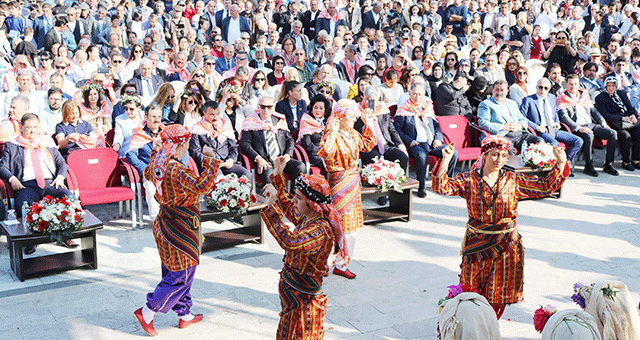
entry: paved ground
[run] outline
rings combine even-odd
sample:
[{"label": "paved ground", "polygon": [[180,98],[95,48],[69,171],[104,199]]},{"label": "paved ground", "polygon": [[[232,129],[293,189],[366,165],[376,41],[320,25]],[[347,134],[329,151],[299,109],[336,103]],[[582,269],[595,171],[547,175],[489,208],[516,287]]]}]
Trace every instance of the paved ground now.
[{"label": "paved ground", "polygon": [[[449,198],[430,193],[425,199],[414,198],[414,214],[411,223],[397,222],[365,227],[359,231],[352,268],[358,276],[354,281],[331,275],[325,280],[324,289],[329,298],[325,339],[435,339],[436,303],[446,292],[446,286],[457,283],[459,270],[459,250],[466,219],[465,202],[460,198]],[[541,305],[552,304],[561,309],[576,307],[570,299],[573,282],[580,281],[588,283],[607,278],[625,281],[636,299],[640,296],[640,206],[640,172],[622,172],[618,178],[603,174],[594,179],[579,172],[566,182],[563,199],[546,199],[521,202],[518,222],[526,249],[524,302],[508,307],[499,325],[504,339],[540,339],[532,324],[533,311]],[[106,222],[98,237],[99,270],[78,270],[19,282],[11,271],[5,237],[0,238],[0,334],[2,339],[135,339],[147,337],[131,313],[145,302],[145,295],[160,279],[160,264],[150,228],[132,231],[128,220],[114,218],[117,205],[88,208]],[[193,285],[194,312],[205,314],[204,321],[183,330],[177,328],[176,314],[156,315],[155,324],[161,339],[273,339],[278,321],[279,301],[277,293],[277,282],[283,252],[269,235],[264,244],[243,246],[204,254]],[[36,255],[64,249],[51,245],[39,246]],[[206,230],[223,226],[208,222]]]}]

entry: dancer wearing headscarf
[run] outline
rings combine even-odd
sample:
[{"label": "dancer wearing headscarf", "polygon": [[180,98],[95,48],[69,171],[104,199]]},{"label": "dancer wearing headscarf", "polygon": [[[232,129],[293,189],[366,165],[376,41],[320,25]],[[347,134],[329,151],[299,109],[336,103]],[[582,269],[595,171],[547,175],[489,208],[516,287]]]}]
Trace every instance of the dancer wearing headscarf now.
[{"label": "dancer wearing headscarf", "polygon": [[448,196],[460,196],[466,199],[469,218],[461,252],[462,257],[460,283],[467,286],[487,298],[495,310],[499,320],[507,304],[517,303],[522,300],[523,288],[523,269],[524,255],[521,237],[516,227],[517,207],[518,200],[524,198],[538,198],[546,196],[558,189],[570,173],[565,152],[561,148],[555,147],[556,164],[546,176],[538,177],[502,170],[508,158],[511,144],[506,138],[493,135],[482,140],[481,154],[471,171],[459,174],[453,180],[447,176],[449,162],[454,152],[453,144],[446,146],[439,166],[432,179],[433,192]]},{"label": "dancer wearing headscarf", "polygon": [[542,333],[542,340],[600,340],[602,339],[594,318],[589,314],[583,311],[576,309],[569,309],[556,312],[547,320]]},{"label": "dancer wearing headscarf", "polygon": [[333,273],[351,279],[355,278],[355,274],[350,271],[347,267],[352,257],[356,231],[363,226],[363,212],[361,196],[361,185],[358,161],[360,157],[360,152],[369,152],[376,144],[376,138],[370,122],[373,114],[372,110],[368,109],[362,112],[362,119],[365,123],[362,135],[353,128],[355,121],[360,113],[360,107],[353,101],[344,99],[339,101],[334,105],[332,114],[329,118],[317,155],[324,159],[328,181],[331,186],[331,192],[333,203],[342,219],[342,223],[348,248],[347,252],[339,253],[336,257]]},{"label": "dancer wearing headscarf", "polygon": [[156,312],[165,313],[173,309],[180,318],[178,328],[184,328],[203,319],[201,314],[193,315],[190,311],[192,304],[190,290],[194,277],[196,267],[199,263],[201,241],[199,199],[201,195],[210,191],[214,185],[216,174],[221,162],[214,159],[213,151],[208,147],[203,147],[203,153],[206,157],[203,161],[203,170],[198,176],[180,161],[188,150],[191,134],[183,125],[171,125],[160,131],[161,145],[153,151],[149,164],[144,173],[145,178],[153,182],[156,189],[155,199],[160,203],[160,212],[153,223],[153,231],[162,264],[162,279],[153,292],[147,294],[147,302],[143,307],[136,310],[134,314],[146,332],[153,336],[158,334],[153,325],[153,317]]},{"label": "dancer wearing headscarf", "polygon": [[[311,340],[322,339],[324,335],[323,325],[326,312],[327,296],[322,293],[323,276],[327,273],[326,263],[335,243],[340,250],[344,248],[343,235],[341,221],[331,201],[331,190],[328,182],[320,175],[302,175],[294,180],[295,195],[288,193],[282,173],[286,163],[283,158],[275,161],[275,172],[271,177],[271,184],[265,187],[265,195],[268,199],[268,207],[260,212],[267,228],[281,247],[285,250],[284,265],[280,273],[279,292],[282,309],[276,337],[279,340]],[[296,228],[292,231],[284,223],[283,216],[295,224]]]}]

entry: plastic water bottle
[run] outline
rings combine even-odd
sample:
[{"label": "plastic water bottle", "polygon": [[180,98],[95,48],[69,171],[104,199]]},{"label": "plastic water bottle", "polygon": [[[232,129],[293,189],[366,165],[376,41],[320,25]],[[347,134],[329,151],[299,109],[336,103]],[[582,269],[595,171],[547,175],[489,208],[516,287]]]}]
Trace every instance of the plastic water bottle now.
[{"label": "plastic water bottle", "polygon": [[29,209],[29,206],[27,202],[25,200],[21,208],[22,214],[22,222],[23,226],[26,226],[27,224],[27,220],[26,220]]}]

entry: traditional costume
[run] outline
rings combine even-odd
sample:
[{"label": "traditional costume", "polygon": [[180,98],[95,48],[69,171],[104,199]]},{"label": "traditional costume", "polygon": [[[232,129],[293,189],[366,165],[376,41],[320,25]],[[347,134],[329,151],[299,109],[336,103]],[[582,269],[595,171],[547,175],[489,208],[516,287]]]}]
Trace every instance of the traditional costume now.
[{"label": "traditional costume", "polygon": [[[326,263],[335,243],[342,244],[342,231],[341,222],[331,201],[329,183],[320,175],[302,175],[295,180],[296,191],[300,191],[308,204],[319,216],[310,218],[303,215],[297,215],[293,210],[293,195],[286,191],[284,175],[271,175],[271,181],[278,191],[278,204],[273,204],[260,212],[267,228],[281,247],[285,250],[284,265],[280,273],[279,292],[282,309],[276,337],[279,340],[321,340],[324,335],[323,325],[326,313],[327,297],[322,292],[323,276],[327,273]],[[292,232],[283,221],[283,215],[296,225]]]},{"label": "traditional costume", "polygon": [[136,310],[135,314],[146,332],[151,335],[157,334],[153,328],[153,313],[158,312],[166,313],[172,309],[181,317],[179,327],[183,328],[202,319],[201,315],[194,316],[189,312],[192,305],[190,290],[194,277],[196,267],[199,263],[201,241],[199,199],[201,195],[210,191],[215,184],[215,177],[221,162],[208,157],[203,161],[203,170],[198,176],[175,157],[177,147],[183,143],[187,143],[192,134],[184,127],[179,125],[173,125],[164,129],[160,134],[162,141],[160,147],[154,150],[149,164],[144,173],[145,178],[154,183],[156,190],[155,198],[160,204],[160,212],[154,222],[153,231],[162,264],[162,279],[153,292],[147,294],[147,302],[145,307]]},{"label": "traditional costume", "polygon": [[[363,210],[361,196],[361,185],[358,161],[360,157],[360,152],[369,152],[376,144],[376,139],[373,130],[366,123],[362,135],[351,127],[345,131],[341,129],[337,134],[333,150],[328,151],[324,148],[328,136],[331,135],[330,130],[325,132],[317,155],[324,159],[327,172],[327,178],[331,188],[332,201],[342,219],[342,224],[347,242],[348,253],[336,256],[334,273],[348,272],[347,266],[352,258],[356,231],[363,226]],[[334,105],[332,114],[329,118],[329,123],[334,119],[341,119],[347,114],[359,115],[359,106],[351,100],[343,99]],[[331,127],[331,122],[326,125]]]},{"label": "traditional costume", "polygon": [[[81,119],[89,123],[92,127],[96,135],[96,145],[99,147],[103,147],[106,145],[106,141],[105,137],[107,132],[111,129],[112,124],[111,111],[111,107],[103,97],[100,107],[95,110],[85,106],[81,97],[79,98],[75,98],[78,103],[80,103],[81,115]],[[82,88],[82,92],[95,89],[101,97],[104,92],[103,88],[96,84],[92,83],[89,83]]]},{"label": "traditional costume", "polygon": [[536,177],[501,169],[499,176],[492,188],[483,180],[482,166],[484,158],[491,150],[509,150],[511,144],[506,138],[493,135],[482,140],[482,152],[471,171],[459,174],[453,180],[445,174],[440,177],[432,176],[432,188],[434,192],[448,196],[459,196],[466,199],[469,218],[461,252],[462,257],[460,283],[483,295],[493,306],[499,319],[507,305],[521,301],[523,292],[523,269],[524,255],[521,237],[516,227],[517,205],[519,199],[544,197],[560,188],[570,171],[568,166],[561,170],[556,166],[544,177]]}]

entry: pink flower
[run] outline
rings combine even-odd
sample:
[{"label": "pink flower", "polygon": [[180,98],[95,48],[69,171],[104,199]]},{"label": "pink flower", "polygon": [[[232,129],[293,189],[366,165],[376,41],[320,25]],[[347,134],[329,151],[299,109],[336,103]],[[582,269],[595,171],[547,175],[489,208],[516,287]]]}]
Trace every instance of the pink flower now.
[{"label": "pink flower", "polygon": [[533,319],[535,329],[541,334],[546,324],[548,320],[556,311],[555,307],[551,306],[552,305],[548,305],[544,307],[541,307],[535,311]]},{"label": "pink flower", "polygon": [[454,285],[448,286],[449,290],[448,298],[452,298],[458,295],[459,294],[464,292],[464,289],[462,284],[457,284],[459,285]]}]

